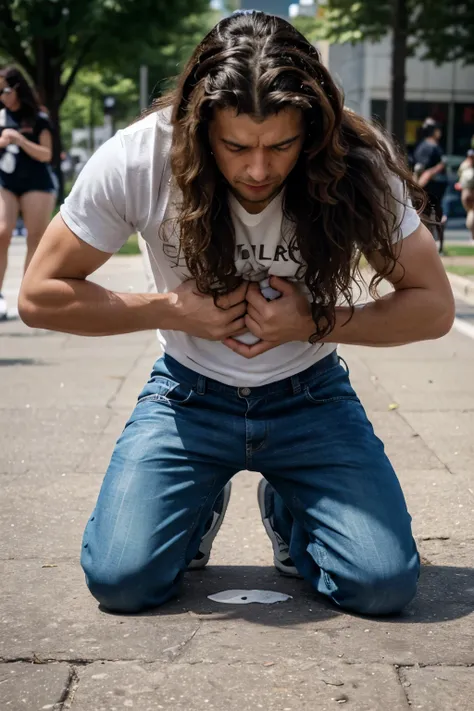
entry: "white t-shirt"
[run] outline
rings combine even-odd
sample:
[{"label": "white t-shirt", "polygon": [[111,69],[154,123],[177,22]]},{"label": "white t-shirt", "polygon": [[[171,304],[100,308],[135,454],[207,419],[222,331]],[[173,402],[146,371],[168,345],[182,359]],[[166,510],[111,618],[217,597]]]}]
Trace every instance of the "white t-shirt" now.
[{"label": "white t-shirt", "polygon": [[[174,259],[178,237],[171,232],[166,244],[159,234],[160,223],[176,214],[176,198],[173,194],[169,158],[172,134],[168,111],[160,111],[141,120],[116,134],[93,155],[81,172],[70,194],[61,208],[61,215],[67,226],[80,238],[97,249],[111,253],[118,251],[132,232],[140,232],[146,243],[158,292],[163,293],[174,289],[190,276],[185,267]],[[193,337],[182,332],[161,330],[158,334],[163,350],[182,364],[198,373],[233,386],[259,386],[294,375],[306,369],[335,349],[335,344],[286,343],[250,360],[235,353],[221,343]],[[284,230],[280,193],[260,214],[249,214],[233,196],[228,196],[235,232],[235,255],[237,272],[252,281],[260,281],[272,274],[295,280],[299,265],[290,255]],[[393,239],[405,238],[419,226],[419,217],[410,204],[404,211],[399,232]],[[399,180],[393,189],[401,200],[404,190]]]}]

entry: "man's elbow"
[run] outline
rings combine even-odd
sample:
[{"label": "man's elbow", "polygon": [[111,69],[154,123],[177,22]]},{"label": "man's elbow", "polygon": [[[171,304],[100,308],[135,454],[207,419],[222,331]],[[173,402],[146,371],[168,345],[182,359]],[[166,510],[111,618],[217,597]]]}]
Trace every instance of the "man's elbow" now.
[{"label": "man's elbow", "polygon": [[29,292],[23,285],[20,290],[18,301],[18,310],[21,320],[28,326],[32,328],[42,328],[42,310],[38,305],[31,290]]},{"label": "man's elbow", "polygon": [[455,302],[452,293],[450,293],[447,298],[444,298],[437,308],[431,321],[432,339],[437,339],[446,336],[451,330],[454,323],[456,312]]}]

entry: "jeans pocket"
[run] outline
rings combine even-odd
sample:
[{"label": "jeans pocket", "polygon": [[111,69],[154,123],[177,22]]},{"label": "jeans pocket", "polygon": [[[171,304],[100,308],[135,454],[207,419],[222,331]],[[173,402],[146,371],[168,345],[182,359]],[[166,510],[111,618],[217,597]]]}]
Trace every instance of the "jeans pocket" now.
[{"label": "jeans pocket", "polygon": [[312,404],[321,405],[327,403],[342,401],[349,401],[360,402],[350,382],[348,374],[344,367],[338,364],[323,373],[313,381],[304,386],[304,394],[306,399]]},{"label": "jeans pocket", "polygon": [[147,402],[161,402],[171,404],[185,404],[190,400],[194,393],[193,388],[189,385],[180,383],[166,376],[154,376],[147,384],[138,398],[137,405]]}]

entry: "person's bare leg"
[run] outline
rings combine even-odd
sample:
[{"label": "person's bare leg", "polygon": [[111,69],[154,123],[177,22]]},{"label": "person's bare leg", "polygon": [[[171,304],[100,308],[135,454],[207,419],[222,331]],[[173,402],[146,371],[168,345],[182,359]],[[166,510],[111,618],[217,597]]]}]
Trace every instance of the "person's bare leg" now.
[{"label": "person's bare leg", "polygon": [[50,193],[37,191],[31,191],[23,195],[20,199],[20,207],[24,223],[27,230],[27,252],[24,270],[25,272],[44,232],[50,221],[56,200],[56,196]]},{"label": "person's bare leg", "polygon": [[19,212],[19,202],[17,197],[10,191],[0,188],[0,294],[2,289],[7,264],[8,250],[13,231],[15,227]]},{"label": "person's bare leg", "polygon": [[474,189],[464,189],[461,194],[461,198],[463,206],[466,212],[466,225],[467,229],[471,232],[471,238],[474,242]]}]

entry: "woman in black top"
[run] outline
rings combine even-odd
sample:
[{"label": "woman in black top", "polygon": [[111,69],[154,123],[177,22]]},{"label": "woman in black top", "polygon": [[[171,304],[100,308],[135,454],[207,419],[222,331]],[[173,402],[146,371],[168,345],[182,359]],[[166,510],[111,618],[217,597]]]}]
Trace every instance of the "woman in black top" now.
[{"label": "woman in black top", "polygon": [[6,67],[0,71],[0,319],[5,318],[7,314],[7,307],[1,291],[7,264],[8,248],[20,211],[27,231],[27,252],[25,264],[25,270],[49,222],[56,198],[56,184],[50,165],[52,154],[52,137],[51,126],[47,114],[42,112],[36,96],[21,72],[16,67]]}]

